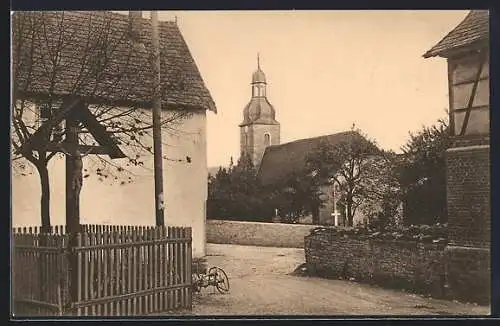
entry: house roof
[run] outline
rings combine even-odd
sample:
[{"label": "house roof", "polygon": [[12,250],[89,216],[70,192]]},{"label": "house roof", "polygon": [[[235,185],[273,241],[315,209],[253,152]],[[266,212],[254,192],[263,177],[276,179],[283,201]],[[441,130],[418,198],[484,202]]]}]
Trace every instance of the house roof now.
[{"label": "house roof", "polygon": [[[129,20],[127,15],[105,11],[60,11],[58,12],[16,12],[13,17],[13,74],[18,95],[28,98],[34,98],[48,96],[63,97],[70,94],[82,96],[90,103],[101,103],[134,107],[151,107],[153,92],[153,81],[150,57],[151,41],[151,24],[149,19],[140,18],[141,27],[140,42],[135,42],[130,38]],[[176,22],[160,21],[161,73],[161,89],[163,100],[162,107],[212,110],[216,113],[216,107]],[[51,60],[56,52],[61,53],[56,64],[57,74],[54,79],[48,72],[47,67],[53,67]],[[96,75],[95,70],[99,65],[104,66],[100,75]],[[53,51],[61,44],[60,51]],[[34,63],[28,63],[31,57]],[[33,49],[33,54],[28,53]]]},{"label": "house roof", "polygon": [[424,54],[424,58],[427,58],[437,56],[441,56],[446,57],[449,53],[467,46],[477,45],[487,45],[489,40],[489,10],[472,10],[467,15],[462,22],[461,22],[440,41],[432,48]]},{"label": "house roof", "polygon": [[278,183],[284,180],[291,175],[301,173],[305,168],[306,161],[308,154],[318,149],[321,143],[326,142],[331,146],[336,146],[343,142],[358,138],[366,139],[355,131],[347,131],[339,133],[311,138],[299,140],[279,145],[270,146],[266,148],[259,168],[258,177],[262,185],[266,186]]}]

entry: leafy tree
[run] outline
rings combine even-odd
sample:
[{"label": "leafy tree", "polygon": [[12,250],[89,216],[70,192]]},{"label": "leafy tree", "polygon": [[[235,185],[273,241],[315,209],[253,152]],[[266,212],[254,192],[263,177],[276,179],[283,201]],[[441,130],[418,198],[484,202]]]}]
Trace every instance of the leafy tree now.
[{"label": "leafy tree", "polygon": [[227,218],[230,214],[228,202],[230,201],[230,180],[228,171],[224,168],[219,168],[218,172],[213,176],[209,176],[208,185],[207,213],[207,218]]},{"label": "leafy tree", "polygon": [[405,212],[405,224],[425,224],[444,223],[447,221],[446,200],[446,172],[445,153],[451,144],[451,140],[447,121],[440,119],[435,125],[429,126],[424,126],[421,130],[416,133],[410,133],[410,138],[402,148],[404,155],[404,159],[400,163],[398,169],[398,178],[404,192]]},{"label": "leafy tree", "polygon": [[257,172],[249,155],[244,155],[238,161],[236,165],[230,164],[229,169],[221,168],[214,177],[209,177],[208,185],[207,218],[219,218],[250,221],[269,221],[272,215],[272,210],[269,204],[269,197],[262,190],[257,180]]},{"label": "leafy tree", "polygon": [[387,169],[387,156],[379,149],[374,141],[366,139],[354,125],[350,134],[335,145],[324,142],[320,144],[319,149],[310,154],[307,159],[307,169],[312,176],[316,185],[327,182],[337,184],[341,194],[340,202],[346,207],[346,226],[353,226],[354,215],[358,209],[369,210],[373,204],[383,199],[389,189],[396,185],[388,178]]},{"label": "leafy tree", "polygon": [[376,229],[381,229],[391,225],[395,225],[400,223],[402,218],[400,210],[402,197],[401,188],[397,176],[397,167],[401,156],[391,151],[381,151],[379,155],[375,156],[371,159],[371,163],[367,167],[367,177],[360,181],[361,186],[359,194],[364,198],[359,208],[367,218],[369,226]]},{"label": "leafy tree", "polygon": [[[17,12],[13,15],[12,58],[13,86],[12,90],[11,123],[12,164],[15,172],[22,174],[30,174],[28,161],[36,170],[40,178],[41,188],[41,228],[47,231],[50,226],[50,189],[48,163],[55,157],[63,155],[43,149],[20,151],[41,124],[35,113],[37,107],[44,106],[50,109],[59,107],[63,100],[56,90],[60,85],[63,73],[71,67],[77,66],[80,73],[64,81],[68,95],[78,96],[83,94],[91,98],[107,98],[111,95],[115,98],[127,99],[135,96],[131,90],[120,86],[121,79],[133,78],[137,83],[142,83],[145,75],[139,71],[145,67],[137,62],[137,51],[144,51],[140,47],[130,46],[130,37],[126,31],[119,35],[113,27],[113,19],[105,15],[103,26],[92,25],[92,20],[103,13],[90,14],[85,28],[87,35],[83,44],[75,44],[74,35],[81,26],[73,24],[64,12]],[[151,137],[152,120],[150,112],[133,108],[123,108],[118,105],[101,104],[89,107],[100,123],[112,134],[119,144],[125,145],[124,151],[128,158],[124,164],[118,164],[98,155],[92,156],[91,166],[84,170],[84,178],[89,176],[92,171],[102,181],[106,179],[118,181],[122,184],[131,181],[134,174],[128,168],[143,165],[143,157],[152,152]],[[179,110],[164,114],[162,128],[168,132],[174,130],[176,124],[190,115],[186,112]],[[117,49],[126,47],[130,50],[125,55],[125,66],[117,67],[112,58],[117,55]],[[58,125],[45,138],[54,142],[62,142],[63,129]],[[96,144],[82,125],[79,135],[80,143],[90,145]],[[41,80],[49,86],[43,90],[44,98],[35,98],[31,91],[39,85]],[[186,159],[170,159],[177,161],[191,161],[187,156]],[[44,67],[41,70],[34,67]]]},{"label": "leafy tree", "polygon": [[313,218],[313,223],[319,224],[319,207],[323,204],[319,197],[320,194],[312,176],[302,171],[292,174],[282,181],[270,187],[268,187],[263,191],[269,193],[269,204],[273,207],[279,210],[283,222],[291,223],[296,222],[299,217],[306,214],[311,214]]}]

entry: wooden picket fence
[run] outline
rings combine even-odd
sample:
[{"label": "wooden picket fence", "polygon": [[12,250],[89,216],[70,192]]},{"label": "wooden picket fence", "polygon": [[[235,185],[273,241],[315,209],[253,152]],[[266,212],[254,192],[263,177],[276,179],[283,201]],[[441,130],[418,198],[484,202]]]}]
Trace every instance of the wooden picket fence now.
[{"label": "wooden picket fence", "polygon": [[[36,228],[14,230],[13,280],[14,308],[16,314],[54,315],[75,314],[81,316],[119,316],[140,315],[184,309],[192,309],[191,274],[191,229],[178,227],[147,227],[125,226],[81,225],[81,232],[76,235],[76,245],[68,251],[69,238],[62,227],[52,228],[51,234],[40,234]],[[76,261],[76,283],[77,299],[72,301],[69,295],[70,277],[68,260],[70,251]]]},{"label": "wooden picket fence", "polygon": [[13,246],[14,252],[12,256],[12,278],[13,312],[15,316],[24,316],[41,315],[48,316],[61,315],[65,301],[64,292],[68,282],[67,267],[67,262],[64,255],[64,250],[67,245],[67,236],[58,234],[43,235],[35,232],[33,228],[26,228],[23,232],[15,233],[13,237]]}]

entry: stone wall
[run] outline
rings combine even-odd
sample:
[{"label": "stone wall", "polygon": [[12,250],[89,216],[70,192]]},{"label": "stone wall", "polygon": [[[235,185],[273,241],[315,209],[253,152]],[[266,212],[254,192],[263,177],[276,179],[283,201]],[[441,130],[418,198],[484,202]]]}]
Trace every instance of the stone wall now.
[{"label": "stone wall", "polygon": [[320,276],[332,278],[353,279],[357,281],[402,289],[406,289],[414,292],[430,294],[436,297],[444,297],[445,283],[444,244],[425,243],[413,241],[407,241],[372,239],[346,235],[340,235],[330,232],[320,232],[306,236],[305,241],[305,252],[307,267],[312,273]]},{"label": "stone wall", "polygon": [[309,234],[312,229],[319,226],[313,225],[287,224],[281,223],[270,223],[246,222],[219,220],[207,220],[207,243],[228,244],[246,245],[253,246],[285,247],[292,248],[304,248],[304,237]]},{"label": "stone wall", "polygon": [[307,267],[311,274],[329,278],[353,279],[362,282],[400,289],[404,289],[417,293],[430,295],[434,297],[483,304],[489,304],[490,296],[490,250],[486,249],[448,246],[446,242],[432,243],[418,241],[398,240],[386,240],[367,237],[363,235],[349,235],[326,231],[312,233],[305,237],[305,254]]},{"label": "stone wall", "polygon": [[486,304],[490,303],[491,291],[491,279],[490,250],[488,249],[460,247],[450,246],[446,248],[447,288],[447,293],[449,298]]}]

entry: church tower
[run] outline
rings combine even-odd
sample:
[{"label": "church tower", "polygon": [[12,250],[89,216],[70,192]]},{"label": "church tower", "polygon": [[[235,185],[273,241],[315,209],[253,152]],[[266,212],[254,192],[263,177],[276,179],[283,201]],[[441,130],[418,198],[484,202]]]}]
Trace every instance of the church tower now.
[{"label": "church tower", "polygon": [[262,158],[266,147],[280,144],[280,124],[275,118],[275,110],[268,100],[266,94],[266,90],[267,84],[265,75],[260,66],[260,59],[258,55],[257,60],[257,70],[253,73],[251,85],[252,95],[251,99],[244,109],[243,114],[243,122],[239,125],[240,129],[240,151],[241,155],[250,155],[255,166],[258,167]]}]

